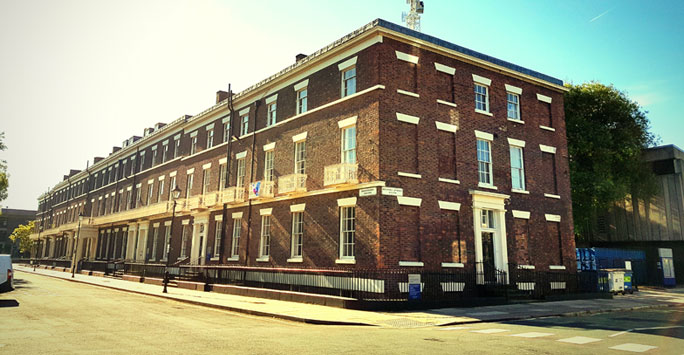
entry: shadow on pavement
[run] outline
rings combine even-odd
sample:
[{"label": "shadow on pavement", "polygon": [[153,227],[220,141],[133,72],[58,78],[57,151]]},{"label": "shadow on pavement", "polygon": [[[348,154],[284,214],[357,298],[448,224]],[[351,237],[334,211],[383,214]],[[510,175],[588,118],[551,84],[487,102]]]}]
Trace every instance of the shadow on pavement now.
[{"label": "shadow on pavement", "polygon": [[14,285],[14,289],[29,289],[34,287],[30,286],[31,284],[32,286],[32,282],[22,279],[19,278],[15,278],[13,283]]},{"label": "shadow on pavement", "polygon": [[671,310],[684,310],[684,308],[672,308],[664,310],[638,311],[628,311],[617,313],[611,313],[597,314],[589,316],[575,317],[558,317],[508,321],[502,323],[519,325],[552,328],[559,327],[572,328],[590,330],[600,330],[635,333],[662,336],[680,339],[684,339],[684,312],[674,312]]},{"label": "shadow on pavement", "polygon": [[1,300],[0,301],[0,308],[13,307],[18,307],[19,305],[19,304],[16,300],[12,299],[3,299]]}]

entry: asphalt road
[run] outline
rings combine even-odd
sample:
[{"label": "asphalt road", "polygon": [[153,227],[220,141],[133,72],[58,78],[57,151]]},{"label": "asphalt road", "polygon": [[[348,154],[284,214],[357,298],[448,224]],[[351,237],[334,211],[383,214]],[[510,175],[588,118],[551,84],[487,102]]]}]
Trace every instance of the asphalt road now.
[{"label": "asphalt road", "polygon": [[635,312],[601,314],[584,317],[550,318],[500,323],[482,323],[453,327],[393,328],[311,325],[245,315],[87,285],[27,273],[17,272],[16,291],[0,294],[0,353],[15,354],[237,354],[444,354],[467,353],[501,354],[618,354],[636,350],[664,354],[684,354],[684,308],[672,308]]}]

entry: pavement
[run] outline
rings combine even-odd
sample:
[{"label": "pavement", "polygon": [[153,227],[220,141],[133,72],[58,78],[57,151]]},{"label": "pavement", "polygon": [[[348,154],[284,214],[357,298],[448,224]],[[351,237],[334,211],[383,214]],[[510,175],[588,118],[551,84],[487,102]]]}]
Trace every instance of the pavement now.
[{"label": "pavement", "polygon": [[617,312],[667,307],[684,307],[684,288],[664,289],[643,287],[632,295],[616,296],[612,299],[600,299],[541,302],[465,308],[444,308],[421,311],[393,312],[379,312],[355,310],[292,302],[182,289],[170,287],[167,294],[162,293],[162,287],[153,285],[103,277],[77,274],[73,279],[69,273],[44,269],[37,269],[15,264],[14,271],[31,273],[123,291],[237,312],[260,316],[270,317],[312,324],[377,326],[392,328],[413,328],[528,319],[555,316],[574,316],[607,312]]}]

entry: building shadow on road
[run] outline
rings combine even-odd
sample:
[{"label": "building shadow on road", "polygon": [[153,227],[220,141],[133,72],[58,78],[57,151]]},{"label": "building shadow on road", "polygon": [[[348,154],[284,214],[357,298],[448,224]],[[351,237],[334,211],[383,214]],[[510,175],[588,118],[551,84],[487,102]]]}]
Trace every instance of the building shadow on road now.
[{"label": "building shadow on road", "polygon": [[580,317],[562,317],[508,321],[503,323],[508,324],[552,328],[570,328],[590,330],[604,330],[617,332],[612,336],[619,336],[621,332],[662,336],[680,339],[684,339],[684,308],[672,308],[659,311],[644,313],[632,314],[627,313],[602,314]]},{"label": "building shadow on road", "polygon": [[18,301],[17,301],[13,299],[0,299],[0,308],[14,307],[18,307],[19,305]]}]

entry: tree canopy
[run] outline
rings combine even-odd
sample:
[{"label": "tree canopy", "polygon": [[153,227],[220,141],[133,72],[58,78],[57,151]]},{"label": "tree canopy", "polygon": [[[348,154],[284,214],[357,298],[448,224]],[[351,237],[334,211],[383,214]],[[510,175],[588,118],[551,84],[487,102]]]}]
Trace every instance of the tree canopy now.
[{"label": "tree canopy", "polygon": [[[8,182],[7,166],[5,160],[0,160],[0,202],[6,199],[8,195],[7,192],[9,183]],[[0,151],[4,151],[6,149],[6,145],[4,143],[4,132],[0,132]]]},{"label": "tree canopy", "polygon": [[30,239],[30,235],[34,232],[35,228],[35,221],[31,221],[25,225],[19,225],[12,233],[9,238],[14,242],[19,239],[19,247],[21,253],[25,253],[30,251],[33,245],[33,240]]},{"label": "tree canopy", "polygon": [[626,94],[611,85],[607,86],[597,82],[591,82],[578,85],[567,85],[570,90],[565,96],[565,109],[568,145],[570,160],[570,171],[575,231],[580,239],[589,230],[592,219],[596,211],[610,208],[614,202],[622,200],[630,194],[645,198],[657,193],[656,180],[649,168],[641,159],[643,150],[658,143],[656,137],[649,132],[649,120],[639,104],[629,99]]}]

